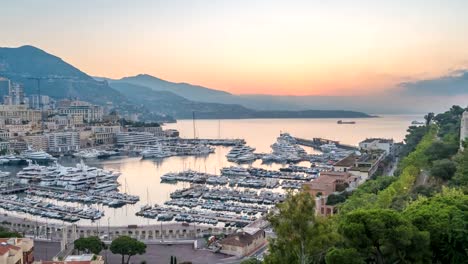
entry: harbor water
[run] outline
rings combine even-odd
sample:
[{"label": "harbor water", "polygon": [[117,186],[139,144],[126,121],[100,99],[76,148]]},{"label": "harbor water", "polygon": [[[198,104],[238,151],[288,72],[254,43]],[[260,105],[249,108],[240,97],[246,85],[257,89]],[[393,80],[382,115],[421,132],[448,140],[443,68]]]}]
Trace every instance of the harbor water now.
[{"label": "harbor water", "polygon": [[[296,137],[310,139],[318,137],[339,141],[344,144],[356,145],[362,140],[372,137],[392,138],[397,142],[402,141],[408,127],[413,120],[422,120],[421,116],[400,115],[402,116],[384,116],[376,118],[362,119],[353,119],[357,124],[337,124],[337,120],[333,119],[260,119],[238,120],[196,120],[194,125],[193,120],[182,120],[175,123],[166,125],[165,129],[173,128],[180,131],[180,136],[184,138],[231,138],[241,138],[246,140],[247,145],[255,147],[257,152],[270,153],[270,145],[274,143],[281,132],[287,132]],[[161,183],[160,177],[166,173],[183,171],[188,169],[215,174],[220,174],[220,168],[237,165],[226,160],[226,155],[231,147],[216,147],[215,153],[203,157],[189,156],[167,158],[163,160],[141,159],[141,157],[116,157],[105,160],[85,160],[88,165],[121,172],[119,180],[121,192],[140,196],[140,202],[134,205],[126,205],[120,208],[111,208],[100,205],[99,208],[105,212],[105,216],[99,220],[92,222],[88,220],[80,220],[78,224],[83,225],[120,226],[150,224],[156,224],[157,220],[140,217],[135,215],[144,204],[161,204],[170,199],[169,195],[177,189],[189,187],[189,183]],[[260,159],[249,166],[276,170],[285,165],[277,164],[262,164]],[[58,161],[63,165],[68,166],[75,165],[79,160],[65,156]],[[0,212],[37,220],[36,216],[8,212],[4,211]],[[310,148],[305,148],[307,152],[312,153],[317,152]],[[298,165],[310,166],[309,162],[304,162]]]}]

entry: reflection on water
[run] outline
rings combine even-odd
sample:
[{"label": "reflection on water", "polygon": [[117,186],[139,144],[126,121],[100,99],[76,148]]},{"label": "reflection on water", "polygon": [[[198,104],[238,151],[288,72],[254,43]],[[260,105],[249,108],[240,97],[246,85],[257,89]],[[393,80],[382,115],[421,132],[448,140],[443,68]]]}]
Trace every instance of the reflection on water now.
[{"label": "reflection on water", "polygon": [[[257,152],[270,152],[270,145],[274,143],[280,132],[289,132],[294,136],[306,138],[321,137],[339,141],[343,143],[356,145],[360,141],[369,137],[376,137],[393,138],[397,141],[401,141],[404,137],[407,128],[412,120],[422,118],[415,116],[386,116],[381,118],[361,119],[352,119],[358,123],[354,125],[338,125],[335,119],[266,119],[244,120],[196,120],[196,126],[198,138],[244,138],[248,145],[255,147]],[[234,165],[226,160],[225,156],[230,149],[226,147],[217,147],[215,153],[205,157],[170,157],[162,161],[150,160],[143,160],[138,157],[121,158],[102,161],[86,161],[90,165],[120,171],[123,175],[118,179],[121,185],[120,190],[131,194],[140,195],[141,201],[135,205],[127,205],[121,208],[114,209],[105,207],[101,207],[105,212],[105,217],[92,224],[106,226],[108,222],[112,225],[145,224],[156,223],[156,220],[143,218],[135,216],[140,207],[148,203],[162,204],[169,199],[169,194],[177,189],[190,186],[188,183],[166,184],[160,183],[160,176],[166,173],[180,171],[188,169],[217,174],[222,167]],[[179,129],[182,137],[193,137],[193,125],[191,120],[184,120],[174,124],[170,124],[165,127]],[[261,161],[256,161],[253,166],[271,169],[278,169],[282,166],[278,164],[267,165],[261,164]],[[71,166],[78,160],[68,159],[62,159],[61,164]],[[89,224],[92,222],[81,220],[78,224]],[[313,153],[313,149],[307,148],[308,153]],[[300,165],[308,165],[307,162]]]}]

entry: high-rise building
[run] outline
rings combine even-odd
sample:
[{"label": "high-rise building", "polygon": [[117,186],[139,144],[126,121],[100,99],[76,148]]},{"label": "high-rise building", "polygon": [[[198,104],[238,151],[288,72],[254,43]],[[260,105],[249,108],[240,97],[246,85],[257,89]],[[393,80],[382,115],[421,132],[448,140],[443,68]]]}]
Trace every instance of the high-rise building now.
[{"label": "high-rise building", "polygon": [[4,78],[0,77],[0,95],[1,95],[5,96],[9,94],[10,88],[11,83],[9,79]]},{"label": "high-rise building", "polygon": [[9,91],[12,101],[12,105],[19,105],[24,104],[24,89],[23,85],[15,83],[14,83],[10,85],[10,93]]},{"label": "high-rise building", "polygon": [[50,99],[50,97],[46,95],[30,95],[29,98],[29,107],[33,109],[49,109]]},{"label": "high-rise building", "polygon": [[48,149],[50,152],[61,153],[66,153],[80,150],[80,136],[79,132],[73,131],[66,131],[64,132],[55,132],[46,134],[48,141]]},{"label": "high-rise building", "polygon": [[464,149],[463,145],[463,141],[467,140],[468,136],[468,111],[465,111],[462,116],[461,121],[460,139],[460,148],[463,149]]},{"label": "high-rise building", "polygon": [[2,90],[8,88],[8,95],[4,95],[4,104],[7,105],[20,105],[24,104],[25,100],[24,95],[24,88],[21,84],[13,83],[12,83],[8,80],[2,80],[0,85],[0,90]]}]

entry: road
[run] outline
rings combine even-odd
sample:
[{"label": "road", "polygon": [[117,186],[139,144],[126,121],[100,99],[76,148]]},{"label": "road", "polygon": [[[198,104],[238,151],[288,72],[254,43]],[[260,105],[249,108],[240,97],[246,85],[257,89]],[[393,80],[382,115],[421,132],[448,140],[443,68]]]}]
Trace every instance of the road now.
[{"label": "road", "polygon": [[[205,250],[195,250],[192,245],[182,244],[184,245],[171,245],[147,244],[146,253],[143,255],[133,256],[129,262],[136,264],[145,261],[149,264],[165,264],[170,263],[171,256],[176,256],[179,263],[186,261],[190,261],[194,264],[214,264],[219,263],[222,259],[230,257],[226,255]],[[35,240],[34,249],[34,254],[35,260],[50,260],[60,252],[60,242],[41,241]],[[122,256],[113,254],[109,251],[105,251],[100,252],[103,257],[107,256],[109,264],[120,263]]]}]

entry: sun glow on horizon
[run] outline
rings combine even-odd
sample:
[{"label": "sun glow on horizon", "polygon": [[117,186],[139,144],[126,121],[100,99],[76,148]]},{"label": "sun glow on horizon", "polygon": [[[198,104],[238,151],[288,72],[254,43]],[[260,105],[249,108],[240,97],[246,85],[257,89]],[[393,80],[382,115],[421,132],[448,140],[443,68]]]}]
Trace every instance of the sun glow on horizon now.
[{"label": "sun glow on horizon", "polygon": [[459,0],[446,1],[443,6],[437,1],[380,1],[362,0],[353,2],[340,0],[326,2],[306,1],[190,1],[160,1],[138,0],[131,3],[124,1],[70,1],[47,0],[40,3],[28,0],[29,5],[18,5],[13,2],[3,3],[5,11],[0,23],[9,26],[2,29],[5,39],[1,46],[16,46],[31,44],[60,57],[91,75],[118,78],[145,73],[170,81],[189,83],[239,94],[312,95],[348,95],[376,93],[410,79],[443,75],[451,69],[468,64],[468,35],[464,31],[468,26],[468,18],[463,11],[468,9],[468,2]]}]

